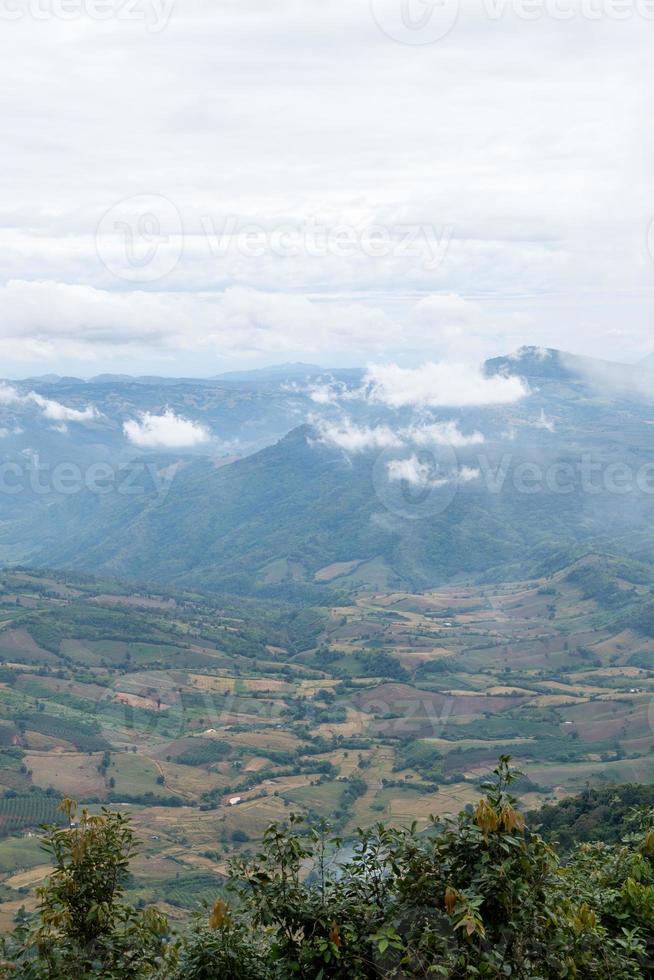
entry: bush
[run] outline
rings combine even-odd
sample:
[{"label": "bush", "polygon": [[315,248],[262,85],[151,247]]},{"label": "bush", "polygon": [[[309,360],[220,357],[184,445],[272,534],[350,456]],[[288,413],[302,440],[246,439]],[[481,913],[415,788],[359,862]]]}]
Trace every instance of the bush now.
[{"label": "bush", "polygon": [[64,800],[67,827],[50,827],[45,837],[44,848],[50,855],[54,869],[47,883],[39,892],[39,908],[36,925],[22,927],[4,946],[5,963],[0,965],[0,976],[26,980],[71,977],[80,980],[99,975],[109,980],[136,980],[143,977],[154,977],[165,948],[166,919],[155,909],[138,912],[121,901],[129,873],[129,862],[135,851],[135,839],[128,820],[120,814],[103,810],[102,815],[91,817],[85,809],[77,819],[76,805]]},{"label": "bush", "polygon": [[526,827],[510,789],[521,776],[503,756],[477,806],[434,825],[428,834],[383,826],[359,831],[348,862],[334,866],[343,844],[324,823],[308,828],[294,815],[288,825],[271,825],[256,856],[232,862],[226,890],[235,897],[234,909],[219,897],[207,922],[197,921],[191,932],[177,939],[169,937],[166,919],[155,910],[139,911],[121,902],[135,841],[127,818],[105,811],[97,818],[84,813],[77,823],[73,804],[67,803],[68,829],[50,828],[45,843],[56,869],[41,891],[37,921],[31,925],[22,914],[15,934],[3,943],[0,977],[21,980],[89,980],[97,975],[113,980],[361,980],[439,977],[460,980],[476,978],[635,980],[654,976],[654,812],[634,814],[630,831],[619,844],[580,844],[563,866],[552,846]]}]

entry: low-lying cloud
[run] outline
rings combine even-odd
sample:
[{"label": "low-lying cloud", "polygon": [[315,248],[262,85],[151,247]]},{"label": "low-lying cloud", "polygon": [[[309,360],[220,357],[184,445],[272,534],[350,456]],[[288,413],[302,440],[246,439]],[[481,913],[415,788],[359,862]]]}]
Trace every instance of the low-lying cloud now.
[{"label": "low-lying cloud", "polygon": [[344,418],[337,422],[332,422],[319,419],[313,421],[315,427],[319,434],[321,441],[353,454],[370,451],[375,449],[400,448],[404,443],[402,436],[386,425],[374,426],[358,425],[348,418]]},{"label": "low-lying cloud", "polygon": [[133,445],[145,449],[190,449],[209,441],[212,437],[209,428],[177,415],[168,408],[161,416],[147,412],[142,414],[138,420],[127,420],[123,426],[124,434]]},{"label": "low-lying cloud", "polygon": [[369,367],[364,380],[368,398],[394,408],[411,407],[478,407],[516,402],[528,394],[528,389],[524,381],[516,376],[486,376],[480,367],[462,363],[428,362],[417,368],[403,368],[395,364],[377,364]]},{"label": "low-lying cloud", "polygon": [[437,489],[452,483],[466,483],[478,479],[481,475],[479,469],[467,466],[460,467],[444,475],[435,475],[432,466],[429,461],[419,459],[415,453],[408,457],[393,459],[388,462],[386,468],[389,481],[394,482],[405,482],[415,487]]},{"label": "low-lying cloud", "polygon": [[11,385],[0,384],[0,404],[11,406],[26,406],[33,404],[39,409],[47,420],[60,423],[74,422],[83,423],[92,421],[100,415],[93,405],[80,410],[72,408],[54,400],[46,398],[36,392],[32,391],[24,395]]},{"label": "low-lying cloud", "polygon": [[468,434],[462,433],[454,421],[436,422],[394,428],[385,424],[376,426],[358,425],[347,416],[335,422],[323,419],[313,419],[312,422],[322,442],[331,445],[351,454],[412,446],[426,447],[431,446],[449,446],[455,448],[462,448],[482,444],[485,440],[483,434],[477,431]]}]

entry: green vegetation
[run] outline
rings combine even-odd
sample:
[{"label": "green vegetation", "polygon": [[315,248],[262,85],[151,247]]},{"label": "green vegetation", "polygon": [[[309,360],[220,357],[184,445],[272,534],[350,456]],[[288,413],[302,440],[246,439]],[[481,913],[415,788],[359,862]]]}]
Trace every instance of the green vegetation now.
[{"label": "green vegetation", "polygon": [[[312,825],[324,817],[350,843],[359,826],[415,827],[423,834],[433,813],[455,812],[474,804],[484,775],[499,753],[510,753],[531,776],[514,784],[522,808],[529,812],[589,788],[601,793],[625,782],[654,783],[654,736],[649,719],[654,687],[654,642],[620,620],[627,610],[650,600],[649,581],[644,567],[588,555],[534,580],[497,584],[460,583],[430,592],[363,592],[340,605],[300,610],[285,603],[194,593],[135,592],[116,583],[22,570],[0,574],[4,602],[0,633],[0,934],[11,928],[23,905],[30,915],[48,868],[28,835],[58,818],[53,809],[63,795],[77,799],[95,814],[108,803],[135,820],[145,850],[126,889],[130,902],[163,901],[175,927],[183,928],[215,882],[226,879],[230,860],[259,848],[266,827],[295,811]],[[629,596],[627,606],[608,609],[600,598],[615,587]],[[597,597],[589,594],[595,568],[603,573]],[[590,840],[605,835],[600,822],[585,835]],[[560,828],[561,847],[568,849],[572,837]]]},{"label": "green vegetation", "polygon": [[600,789],[588,787],[580,796],[565,799],[554,805],[547,805],[528,815],[529,822],[548,840],[556,841],[561,848],[568,851],[579,842],[601,841],[612,844],[619,842],[632,828],[640,815],[654,810],[654,786],[636,785],[626,785]]},{"label": "green vegetation", "polygon": [[536,833],[528,831],[510,787],[521,776],[504,756],[476,805],[419,836],[414,828],[396,831],[383,825],[357,833],[351,858],[338,862],[342,841],[332,838],[326,823],[306,827],[299,816],[267,828],[259,852],[231,863],[225,896],[216,896],[210,915],[200,918],[188,933],[176,937],[165,917],[154,907],[138,910],[123,901],[135,840],[129,821],[109,810],[94,818],[66,803],[70,829],[50,828],[45,841],[55,869],[40,892],[38,912],[5,940],[0,976],[17,980],[54,980],[63,976],[177,980],[270,980],[297,977],[309,980],[364,980],[437,976],[459,979],[508,976],[529,980],[586,977],[602,980],[635,980],[651,976],[654,951],[654,810],[641,813],[621,843],[578,846],[563,866],[555,850]]},{"label": "green vegetation", "polygon": [[60,805],[61,797],[53,792],[45,793],[34,790],[28,794],[20,795],[9,791],[4,798],[0,799],[0,837],[9,837],[27,829],[63,821]]},{"label": "green vegetation", "polygon": [[99,733],[100,729],[97,723],[88,723],[75,719],[49,715],[44,712],[38,712],[19,717],[19,724],[24,728],[57,739],[70,742],[82,752],[94,752],[103,751],[109,748],[109,744]]}]

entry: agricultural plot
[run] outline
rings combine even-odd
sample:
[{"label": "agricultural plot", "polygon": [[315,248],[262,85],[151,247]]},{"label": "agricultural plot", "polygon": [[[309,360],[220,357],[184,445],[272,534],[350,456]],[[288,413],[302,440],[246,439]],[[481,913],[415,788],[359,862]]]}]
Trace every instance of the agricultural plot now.
[{"label": "agricultural plot", "polygon": [[[299,811],[310,819],[327,816],[345,838],[358,826],[381,820],[426,826],[429,816],[455,811],[477,800],[480,782],[501,753],[513,754],[529,777],[517,789],[530,807],[575,791],[589,782],[654,781],[654,639],[602,603],[606,579],[598,596],[589,595],[592,558],[535,581],[484,585],[460,584],[420,594],[384,591],[383,568],[373,562],[328,566],[325,575],[363,587],[340,607],[301,613],[275,604],[178,594],[140,596],[111,585],[26,573],[5,573],[0,635],[0,893],[2,910],[28,908],[43,873],[43,857],[33,836],[41,823],[60,821],[59,802],[66,794],[95,809],[108,803],[134,818],[144,847],[136,865],[135,898],[160,901],[179,919],[220,888],[229,857],[254,847],[267,825]],[[650,595],[642,583],[631,587],[621,568],[615,586],[633,602]]]}]

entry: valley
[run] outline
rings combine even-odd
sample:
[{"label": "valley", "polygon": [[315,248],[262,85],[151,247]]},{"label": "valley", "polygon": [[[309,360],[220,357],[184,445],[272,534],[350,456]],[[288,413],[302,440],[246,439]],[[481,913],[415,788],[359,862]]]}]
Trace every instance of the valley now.
[{"label": "valley", "polygon": [[310,607],[228,595],[143,589],[75,574],[6,570],[0,580],[0,927],[5,930],[35,903],[35,889],[49,871],[37,838],[39,824],[58,819],[57,805],[65,794],[96,810],[105,804],[132,814],[142,845],[130,891],[134,901],[157,902],[177,921],[216,896],[230,858],[253,849],[267,825],[295,813],[329,818],[346,840],[356,828],[378,822],[427,827],[430,815],[456,811],[478,799],[480,782],[502,753],[510,754],[528,775],[516,787],[525,809],[582,791],[586,785],[654,781],[654,640],[651,567],[621,558],[591,553],[532,578],[502,584],[464,581],[421,592],[363,590],[334,596],[330,604]]}]

